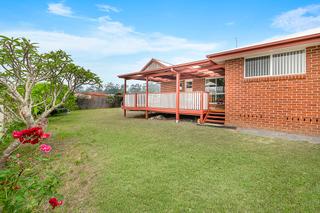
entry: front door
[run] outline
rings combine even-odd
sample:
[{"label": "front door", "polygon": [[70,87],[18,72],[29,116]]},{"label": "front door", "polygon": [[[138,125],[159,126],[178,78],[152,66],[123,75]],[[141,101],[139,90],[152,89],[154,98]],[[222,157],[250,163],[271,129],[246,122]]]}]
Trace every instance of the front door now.
[{"label": "front door", "polygon": [[185,80],[185,92],[192,92],[193,90],[193,83],[192,79],[190,80]]}]

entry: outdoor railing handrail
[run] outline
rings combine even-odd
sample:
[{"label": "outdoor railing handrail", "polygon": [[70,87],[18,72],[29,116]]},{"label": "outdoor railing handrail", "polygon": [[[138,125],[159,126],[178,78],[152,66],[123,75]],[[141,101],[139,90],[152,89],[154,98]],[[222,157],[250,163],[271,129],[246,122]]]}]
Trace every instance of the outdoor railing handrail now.
[{"label": "outdoor railing handrail", "polygon": [[[200,91],[193,91],[191,92],[180,92],[180,108],[183,109],[200,110],[207,109],[208,103],[208,92]],[[153,108],[151,107],[160,108],[172,108],[176,105],[176,101],[175,97],[177,92],[157,92],[155,93],[148,93],[148,107]],[[137,108],[146,107],[146,93],[131,93],[129,94],[125,94],[125,102],[124,106]],[[159,98],[157,98],[158,96],[159,94]]]}]

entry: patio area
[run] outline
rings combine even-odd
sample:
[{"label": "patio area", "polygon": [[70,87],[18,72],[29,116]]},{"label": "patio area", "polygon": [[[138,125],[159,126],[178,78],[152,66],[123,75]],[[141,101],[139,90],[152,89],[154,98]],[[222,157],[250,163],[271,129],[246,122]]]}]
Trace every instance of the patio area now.
[{"label": "patio area", "polygon": [[[203,123],[210,107],[209,104],[209,97],[208,92],[202,91],[181,92],[181,86],[180,81],[187,79],[199,79],[214,77],[220,77],[224,76],[224,65],[220,65],[206,59],[206,60],[197,61],[190,63],[180,64],[162,68],[142,71],[121,75],[118,76],[124,79],[124,99],[122,107],[125,117],[128,110],[129,111],[145,111],[145,117],[148,118],[148,112],[156,112],[176,114],[176,122],[178,122],[180,114],[187,115],[194,115],[200,117],[200,123]],[[171,92],[149,93],[148,86],[149,81],[164,83],[162,82],[175,82],[175,92]],[[141,80],[146,82],[146,92],[137,94],[127,94],[127,80]]]}]

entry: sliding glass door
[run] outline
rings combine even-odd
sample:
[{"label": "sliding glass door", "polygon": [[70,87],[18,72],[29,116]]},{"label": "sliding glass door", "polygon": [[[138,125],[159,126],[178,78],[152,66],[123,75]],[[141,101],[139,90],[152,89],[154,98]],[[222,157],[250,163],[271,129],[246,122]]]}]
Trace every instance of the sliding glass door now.
[{"label": "sliding glass door", "polygon": [[211,104],[220,105],[224,105],[225,101],[225,92],[224,90],[225,82],[224,78],[206,78],[205,81],[205,91],[209,93],[209,103]]}]

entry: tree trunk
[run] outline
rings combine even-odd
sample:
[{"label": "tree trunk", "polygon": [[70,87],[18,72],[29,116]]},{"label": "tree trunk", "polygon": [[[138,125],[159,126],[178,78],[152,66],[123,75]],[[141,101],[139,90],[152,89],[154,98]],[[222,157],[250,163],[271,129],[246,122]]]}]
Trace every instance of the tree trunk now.
[{"label": "tree trunk", "polygon": [[19,141],[16,140],[10,144],[4,151],[2,156],[0,160],[0,169],[4,169],[7,161],[10,156],[21,144]]}]

